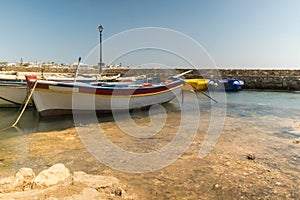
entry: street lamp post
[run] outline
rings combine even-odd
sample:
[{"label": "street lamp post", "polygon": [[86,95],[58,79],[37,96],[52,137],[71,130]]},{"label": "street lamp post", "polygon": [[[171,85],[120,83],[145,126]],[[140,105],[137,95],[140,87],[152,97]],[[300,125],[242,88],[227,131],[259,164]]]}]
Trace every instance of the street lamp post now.
[{"label": "street lamp post", "polygon": [[103,27],[104,26],[100,25],[99,24],[98,29],[100,33],[100,55],[99,68],[99,72],[101,75],[102,71],[102,35]]}]

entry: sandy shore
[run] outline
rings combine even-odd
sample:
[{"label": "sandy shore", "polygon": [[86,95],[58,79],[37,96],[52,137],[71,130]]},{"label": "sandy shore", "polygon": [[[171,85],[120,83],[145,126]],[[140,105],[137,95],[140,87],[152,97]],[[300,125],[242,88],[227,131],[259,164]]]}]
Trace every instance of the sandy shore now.
[{"label": "sandy shore", "polygon": [[[135,194],[141,199],[300,199],[300,175],[299,171],[300,157],[299,149],[300,145],[294,138],[289,137],[283,138],[268,134],[268,129],[258,126],[252,122],[237,123],[239,119],[228,117],[222,133],[215,148],[205,158],[199,159],[198,154],[205,135],[206,123],[202,123],[201,127],[192,144],[180,158],[170,165],[162,169],[147,173],[135,174],[123,172],[109,168],[97,160],[87,151],[79,137],[76,129],[72,128],[61,131],[38,133],[17,137],[7,139],[3,149],[15,149],[9,154],[2,154],[0,175],[4,176],[15,173],[15,170],[21,167],[29,167],[38,172],[56,163],[62,163],[72,171],[85,171],[86,173],[117,177],[129,193]],[[122,148],[130,148],[137,151],[143,149],[143,145],[138,145],[137,141],[129,142],[130,137],[123,134],[114,122],[102,122],[101,126],[106,132],[107,137]],[[279,122],[287,128],[293,128],[294,132],[300,134],[299,122],[290,120]],[[88,133],[93,130],[89,125],[82,128]],[[248,159],[249,152],[255,155],[255,159]],[[166,144],[169,136],[160,145]],[[147,123],[142,119],[136,119],[142,123]],[[281,120],[274,117],[273,121]]]}]

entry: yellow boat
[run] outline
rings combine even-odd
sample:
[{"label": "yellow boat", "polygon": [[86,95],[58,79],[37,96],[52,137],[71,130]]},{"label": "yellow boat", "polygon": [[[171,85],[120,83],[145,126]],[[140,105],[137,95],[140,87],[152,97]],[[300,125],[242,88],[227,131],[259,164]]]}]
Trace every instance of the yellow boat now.
[{"label": "yellow boat", "polygon": [[185,79],[185,84],[183,88],[185,90],[206,90],[208,88],[208,84],[210,80],[208,79]]}]

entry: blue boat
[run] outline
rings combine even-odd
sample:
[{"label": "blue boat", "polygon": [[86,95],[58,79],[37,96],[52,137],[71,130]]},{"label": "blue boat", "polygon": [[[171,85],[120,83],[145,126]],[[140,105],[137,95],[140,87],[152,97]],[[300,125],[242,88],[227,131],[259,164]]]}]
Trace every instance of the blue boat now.
[{"label": "blue boat", "polygon": [[243,85],[244,85],[244,81],[236,79],[223,79],[221,80],[210,80],[208,84],[209,91],[210,90],[218,90],[233,91],[237,91],[241,90]]}]

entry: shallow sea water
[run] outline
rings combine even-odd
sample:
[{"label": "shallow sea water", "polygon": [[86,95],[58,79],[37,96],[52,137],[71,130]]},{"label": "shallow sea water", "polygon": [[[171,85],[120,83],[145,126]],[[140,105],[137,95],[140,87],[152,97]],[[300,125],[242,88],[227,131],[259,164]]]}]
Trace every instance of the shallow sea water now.
[{"label": "shallow sea water", "polygon": [[[223,128],[212,151],[221,155],[243,160],[248,152],[254,152],[257,158],[256,162],[273,169],[280,170],[287,176],[293,176],[300,173],[300,145],[292,142],[300,137],[300,93],[281,92],[245,91],[233,93],[226,93],[226,99],[220,99],[221,94],[212,94],[218,103],[211,102],[207,97],[199,93],[196,101],[193,93],[188,91],[184,93],[183,108],[180,107],[181,99],[161,106],[154,107],[148,111],[136,110],[126,115],[119,115],[117,120],[110,114],[100,114],[97,118],[99,126],[109,140],[121,149],[137,153],[145,153],[157,150],[169,144],[175,138],[180,126],[183,126],[182,131],[188,136],[192,135],[193,142],[186,144],[191,146],[183,155],[183,159],[176,162],[197,163],[188,172],[179,172],[194,180],[194,176],[198,176],[197,162],[189,158],[196,158],[203,144],[212,120],[218,120],[216,124],[221,123]],[[77,134],[73,132],[57,132],[76,126],[92,134],[94,120],[90,120],[89,116],[82,116],[75,120],[70,115],[57,118],[47,118],[39,119],[38,115],[33,108],[27,110],[18,125],[18,129],[12,128],[5,129],[16,120],[18,109],[0,109],[0,150],[0,176],[12,174],[20,167],[27,166],[39,171],[57,162],[63,162],[73,170],[81,170],[91,173],[97,173],[102,170],[120,177],[128,182],[146,184],[144,190],[148,190],[148,185],[157,174],[151,174],[135,178],[141,178],[150,181],[146,183],[142,180],[136,181],[120,172],[112,172],[110,168],[100,163],[96,159],[91,157],[87,149],[83,147]],[[148,191],[150,196],[154,193],[159,193],[161,187],[166,189],[178,190],[177,186],[168,185],[166,181]],[[195,109],[199,105],[200,111],[200,120],[197,131],[189,124],[197,114]],[[221,118],[217,118],[212,115],[221,112],[221,117],[224,108],[226,108],[226,114],[223,122]],[[186,126],[182,125],[182,113],[189,113],[185,122]],[[193,188],[191,199],[197,196],[197,188]],[[163,192],[161,198],[175,198]],[[139,127],[141,131],[136,131],[132,127],[132,122]],[[180,191],[173,195],[184,197],[185,193]],[[291,178],[292,184],[296,184],[299,177]],[[166,171],[157,169],[159,174],[166,173]],[[64,139],[65,143],[61,143],[57,138]],[[212,112],[212,108],[217,108],[216,113]],[[140,135],[144,133],[148,136],[144,138]],[[119,157],[114,160],[121,160],[125,158]],[[290,191],[297,191],[297,186]],[[205,188],[200,180],[196,180],[201,182],[201,187]],[[181,170],[176,168],[175,173]],[[137,166],[132,165],[132,169]]]},{"label": "shallow sea water", "polygon": [[[300,93],[292,92],[272,92],[248,91],[232,92],[220,95],[212,96],[219,102],[216,104],[200,93],[197,93],[197,103],[195,100],[195,95],[187,90],[184,95],[184,105],[189,115],[198,114],[197,110],[192,113],[192,109],[198,109],[194,104],[199,104],[200,123],[198,127],[202,127],[202,131],[207,131],[209,125],[214,118],[212,111],[212,107],[218,108],[226,115],[225,120],[232,119],[237,120],[233,125],[240,129],[255,130],[260,129],[260,131],[251,133],[258,137],[262,134],[267,134],[281,138],[300,138]],[[0,145],[8,139],[15,137],[22,138],[23,135],[30,135],[38,132],[57,131],[73,127],[79,125],[93,123],[96,119],[100,124],[104,124],[108,122],[115,123],[119,126],[123,127],[123,132],[134,131],[136,127],[129,127],[137,124],[137,128],[146,127],[143,131],[147,131],[151,132],[150,128],[157,129],[155,122],[159,124],[160,118],[168,123],[159,128],[170,129],[176,129],[182,121],[182,115],[180,103],[176,100],[171,103],[165,104],[163,108],[159,107],[150,110],[150,118],[148,111],[135,110],[128,115],[117,114],[115,115],[109,113],[97,115],[97,118],[90,120],[95,115],[87,115],[80,116],[75,119],[71,116],[65,116],[45,118],[39,118],[38,114],[34,108],[30,108],[26,111],[18,124],[17,128],[8,128],[14,122],[18,115],[18,108],[0,108]],[[131,124],[131,116],[135,124]]]}]

